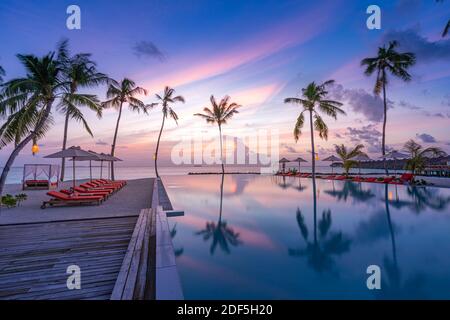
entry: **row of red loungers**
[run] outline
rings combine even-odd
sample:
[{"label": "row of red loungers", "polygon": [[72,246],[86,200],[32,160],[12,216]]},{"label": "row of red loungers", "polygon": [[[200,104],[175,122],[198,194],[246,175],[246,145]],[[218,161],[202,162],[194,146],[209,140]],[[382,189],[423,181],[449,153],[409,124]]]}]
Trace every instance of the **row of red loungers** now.
[{"label": "row of red loungers", "polygon": [[[414,175],[406,173],[402,174],[400,178],[390,177],[385,177],[380,180],[376,177],[369,177],[367,178],[359,176],[353,177],[348,177],[344,175],[340,175],[318,176],[318,178],[329,180],[338,180],[342,181],[345,180],[357,182],[363,182],[382,183],[402,185],[404,184],[411,183],[414,179]],[[286,176],[291,176],[308,178],[313,175],[309,173],[303,173],[297,174],[291,173],[283,174],[281,175]]]},{"label": "row of red loungers", "polygon": [[100,179],[85,183],[70,190],[51,191],[46,194],[51,197],[51,199],[43,202],[41,209],[44,209],[48,206],[62,206],[85,205],[99,205],[113,194],[121,189],[126,185],[126,181],[112,181],[104,179]]}]

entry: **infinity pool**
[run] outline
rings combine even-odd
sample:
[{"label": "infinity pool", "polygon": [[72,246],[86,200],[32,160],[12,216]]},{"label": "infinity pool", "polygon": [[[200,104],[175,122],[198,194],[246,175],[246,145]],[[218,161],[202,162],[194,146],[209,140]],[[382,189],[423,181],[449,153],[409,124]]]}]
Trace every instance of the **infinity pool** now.
[{"label": "infinity pool", "polygon": [[[315,190],[311,179],[249,175],[219,176],[169,176],[163,179],[170,198],[175,208],[185,211],[185,216],[169,218],[178,269],[185,299],[389,299],[450,298],[450,189],[416,188],[402,186],[317,180]],[[369,265],[378,265],[381,270],[381,290],[368,290],[366,283],[368,276],[366,270]]]}]

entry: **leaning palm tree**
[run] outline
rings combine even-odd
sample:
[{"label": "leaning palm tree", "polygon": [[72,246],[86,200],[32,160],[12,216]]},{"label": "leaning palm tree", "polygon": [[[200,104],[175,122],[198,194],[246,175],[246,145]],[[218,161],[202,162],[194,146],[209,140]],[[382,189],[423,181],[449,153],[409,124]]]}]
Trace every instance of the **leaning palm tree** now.
[{"label": "leaning palm tree", "polygon": [[[128,103],[129,109],[134,112],[141,112],[147,114],[150,106],[135,97],[141,95],[147,95],[147,91],[140,87],[136,86],[135,82],[125,77],[119,84],[115,80],[108,86],[107,95],[108,100],[102,103],[102,108],[115,108],[119,112],[116,124],[111,151],[111,155],[114,156],[116,147],[118,132],[124,103]],[[111,179],[115,181],[114,162],[111,162]]]},{"label": "leaning palm tree", "polygon": [[[395,77],[407,82],[411,80],[411,75],[407,72],[408,68],[414,65],[416,60],[414,54],[409,52],[400,53],[395,50],[398,45],[397,41],[392,41],[386,49],[386,46],[378,48],[378,53],[376,57],[365,58],[361,62],[361,66],[366,66],[365,73],[368,77],[369,76],[376,72],[376,80],[374,89],[374,93],[377,95],[383,94],[384,114],[383,122],[382,145],[382,153],[384,157],[386,153],[386,148],[385,144],[386,138],[387,106],[386,87],[388,83],[388,73]],[[385,157],[383,158],[386,174],[388,174]]]},{"label": "leaning palm tree", "polygon": [[361,150],[365,147],[361,144],[358,144],[356,147],[351,150],[348,150],[345,145],[341,144],[342,145],[335,145],[335,149],[338,156],[339,156],[343,163],[343,167],[345,171],[346,176],[348,176],[350,169],[356,165],[357,161],[353,160],[356,156],[361,155],[367,155]]},{"label": "leaning palm tree", "polygon": [[180,96],[174,96],[175,89],[166,86],[163,95],[156,94],[158,102],[151,105],[153,107],[159,104],[162,108],[163,117],[161,126],[157,142],[156,151],[154,156],[155,170],[156,175],[159,179],[159,175],[157,166],[157,162],[159,149],[160,141],[164,126],[166,117],[167,118],[170,116],[177,124],[178,116],[172,108],[170,104],[178,102],[184,103],[185,101],[184,97]]},{"label": "leaning palm tree", "polygon": [[228,120],[232,118],[234,114],[238,113],[237,109],[241,107],[238,103],[230,103],[230,96],[225,96],[218,104],[213,95],[211,95],[210,100],[213,109],[206,107],[202,110],[206,113],[197,113],[193,115],[201,117],[205,119],[207,123],[217,124],[219,129],[221,160],[222,173],[224,173],[223,143],[222,138],[222,125],[226,124]]},{"label": "leaning palm tree", "polygon": [[14,143],[14,148],[4,166],[0,179],[0,194],[2,193],[6,180],[8,174],[17,156],[24,147],[30,142],[43,137],[50,127],[52,120],[51,113],[54,102],[60,95],[63,84],[61,80],[61,68],[55,57],[55,53],[49,53],[41,58],[31,55],[16,55],[26,71],[26,76],[8,81],[3,85],[3,89],[0,95],[0,117],[6,117],[6,121],[0,129],[0,150],[9,143]]},{"label": "leaning palm tree", "polygon": [[341,109],[342,103],[337,101],[327,99],[328,92],[326,88],[334,83],[334,80],[329,80],[321,84],[317,84],[314,82],[310,83],[307,87],[302,89],[302,98],[292,97],[294,98],[286,98],[283,102],[298,104],[302,106],[303,110],[298,117],[294,129],[294,137],[297,142],[298,140],[305,121],[305,112],[309,113],[311,137],[312,159],[312,173],[315,177],[315,156],[314,133],[314,129],[318,131],[320,138],[327,140],[328,136],[328,128],[326,124],[319,113],[319,111],[324,113],[336,119],[338,114],[345,114],[345,112]]},{"label": "leaning palm tree", "polygon": [[424,168],[426,163],[429,158],[443,157],[447,155],[441,148],[437,147],[432,147],[424,148],[419,144],[412,139],[406,142],[404,146],[404,150],[409,154],[409,159],[407,160],[406,167],[407,170],[411,170],[412,173],[416,173],[422,171]]},{"label": "leaning palm tree", "polygon": [[[92,136],[94,136],[80,108],[82,106],[86,107],[95,112],[98,118],[101,118],[102,112],[101,104],[96,95],[82,93],[78,93],[78,88],[92,88],[108,82],[108,78],[105,74],[97,72],[95,63],[90,58],[91,54],[78,54],[72,57],[68,57],[68,52],[64,52],[59,59],[62,66],[64,81],[64,93],[58,106],[59,111],[65,116],[62,150],[66,149],[67,143],[69,120],[72,119],[82,123],[86,131]],[[60,179],[64,182],[65,170],[65,158],[62,158],[61,172]],[[67,46],[67,41],[65,41],[63,46]]]}]

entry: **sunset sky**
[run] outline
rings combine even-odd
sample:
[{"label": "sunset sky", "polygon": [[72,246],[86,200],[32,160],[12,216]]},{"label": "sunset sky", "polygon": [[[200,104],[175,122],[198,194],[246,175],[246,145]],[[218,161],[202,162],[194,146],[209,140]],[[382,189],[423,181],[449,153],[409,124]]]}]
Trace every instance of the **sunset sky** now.
[{"label": "sunset sky", "polygon": [[[175,88],[177,93],[185,97],[187,103],[173,105],[180,118],[178,127],[170,120],[163,135],[162,160],[168,163],[171,147],[184,136],[201,136],[205,139],[217,137],[217,128],[192,115],[209,105],[209,96],[213,94],[219,98],[226,94],[242,105],[240,111],[224,129],[226,136],[238,136],[262,128],[279,130],[281,155],[289,158],[306,157],[310,149],[308,128],[296,144],[292,132],[300,107],[282,103],[285,97],[295,96],[311,81],[337,80],[330,96],[343,102],[347,116],[339,116],[338,121],[325,117],[330,129],[328,141],[316,140],[321,157],[330,155],[334,144],[364,144],[368,153],[375,158],[380,153],[382,102],[373,96],[374,78],[365,76],[360,65],[360,59],[376,55],[377,47],[394,39],[400,42],[399,50],[416,52],[417,63],[411,70],[414,79],[409,83],[391,80],[388,90],[390,108],[388,114],[387,145],[400,150],[403,143],[412,138],[425,145],[438,145],[450,154],[450,36],[442,38],[441,33],[450,15],[450,0],[442,3],[426,0],[370,1],[361,0],[347,1],[244,0],[98,1],[23,1],[1,0],[0,5],[0,62],[7,74],[6,79],[25,75],[16,57],[17,53],[42,55],[54,49],[58,41],[68,37],[72,53],[91,52],[100,71],[119,81],[126,76],[149,91],[149,95],[141,98],[148,103],[155,102],[154,95],[167,85]],[[125,160],[127,165],[151,165],[162,114],[160,109],[153,109],[148,116],[125,111],[119,133],[117,156]],[[87,117],[95,135],[93,139],[75,122],[70,123],[68,144],[109,153],[117,114],[116,110],[105,110],[102,120],[86,109]],[[14,164],[42,161],[43,155],[58,151],[62,147],[63,117],[57,114],[54,127],[44,140],[40,141],[41,151],[34,159],[28,146]],[[377,3],[382,9],[382,30],[368,30],[366,26],[366,7]],[[76,3],[81,9],[81,30],[67,30],[66,25],[66,7]],[[11,149],[0,150],[0,163],[5,161]],[[104,99],[106,87],[98,87],[94,92]]]}]

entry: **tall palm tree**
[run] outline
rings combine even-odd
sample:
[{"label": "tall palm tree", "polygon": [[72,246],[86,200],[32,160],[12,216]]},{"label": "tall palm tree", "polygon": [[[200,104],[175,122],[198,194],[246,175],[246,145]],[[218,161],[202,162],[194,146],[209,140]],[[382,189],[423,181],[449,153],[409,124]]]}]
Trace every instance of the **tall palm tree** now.
[{"label": "tall palm tree", "polygon": [[201,230],[196,233],[198,235],[202,235],[204,241],[209,241],[207,240],[212,239],[210,250],[210,254],[213,255],[218,244],[222,251],[228,254],[230,253],[230,245],[235,247],[242,244],[242,242],[239,238],[240,234],[227,225],[227,222],[222,220],[223,200],[224,176],[223,173],[221,178],[220,193],[219,216],[217,223],[213,221],[206,223],[205,229]]},{"label": "tall palm tree", "polygon": [[361,144],[359,144],[351,150],[348,150],[344,144],[340,144],[342,145],[335,145],[335,149],[338,156],[339,156],[343,163],[343,167],[345,171],[345,173],[348,177],[349,171],[349,170],[357,164],[356,160],[351,160],[355,157],[359,155],[367,155],[361,150],[365,147]]},{"label": "tall palm tree", "polygon": [[184,97],[180,96],[174,96],[176,90],[167,86],[166,85],[163,95],[156,94],[158,102],[151,105],[153,107],[159,104],[162,108],[163,117],[161,126],[158,138],[157,143],[156,151],[154,156],[155,166],[155,172],[157,177],[159,178],[159,175],[157,166],[157,162],[159,149],[160,141],[164,126],[166,118],[171,117],[178,125],[178,116],[175,112],[170,105],[177,102],[181,102],[184,103],[185,101]]},{"label": "tall palm tree", "polygon": [[322,112],[336,119],[338,114],[345,114],[345,112],[341,109],[342,103],[337,101],[327,99],[328,91],[326,90],[328,86],[333,84],[335,80],[329,80],[321,84],[317,84],[314,82],[310,83],[307,87],[302,89],[302,98],[294,97],[285,99],[284,102],[298,104],[302,106],[303,110],[298,117],[294,129],[294,137],[297,142],[298,140],[305,121],[305,112],[309,113],[311,137],[312,159],[312,173],[315,177],[315,156],[314,133],[314,129],[318,131],[320,138],[327,140],[328,136],[328,128],[326,124],[319,113]]},{"label": "tall palm tree", "polygon": [[[135,82],[125,77],[120,83],[113,81],[109,86],[107,92],[107,98],[108,100],[102,103],[102,108],[115,108],[119,112],[116,124],[111,151],[111,155],[114,156],[116,147],[118,132],[124,103],[127,103],[130,110],[134,112],[142,112],[147,115],[150,106],[135,97],[139,95],[147,95],[147,91],[143,88],[136,86]],[[114,162],[111,162],[111,179],[115,181]]]},{"label": "tall palm tree", "polygon": [[[97,72],[95,62],[91,61],[91,54],[77,54],[70,58],[67,49],[60,58],[60,62],[62,66],[64,81],[64,93],[58,106],[59,111],[65,116],[62,150],[66,150],[67,142],[69,120],[72,119],[82,123],[86,131],[92,136],[92,132],[79,107],[84,106],[95,112],[100,119],[102,115],[102,109],[101,104],[96,95],[82,93],[78,93],[78,88],[92,88],[108,82],[108,78],[105,74]],[[62,158],[61,173],[60,179],[64,182],[65,170],[65,158]],[[67,41],[62,43],[67,47]]]},{"label": "tall palm tree", "polygon": [[222,133],[222,125],[226,124],[228,120],[232,118],[234,114],[238,113],[237,109],[242,107],[236,103],[230,103],[230,96],[225,96],[218,104],[215,99],[213,95],[211,95],[210,100],[212,106],[212,110],[206,106],[203,110],[206,114],[197,113],[193,115],[201,117],[205,119],[207,123],[216,124],[218,125],[220,138],[221,160],[222,173],[225,173],[224,168],[223,148]]},{"label": "tall palm tree", "polygon": [[[374,89],[374,93],[377,95],[383,94],[384,115],[383,122],[382,145],[382,151],[383,157],[386,153],[386,148],[385,144],[386,138],[387,108],[387,100],[386,87],[388,83],[388,73],[406,82],[411,81],[411,76],[407,70],[414,65],[416,60],[414,54],[409,52],[400,53],[395,50],[398,45],[397,41],[392,41],[386,49],[386,46],[378,48],[378,53],[376,57],[365,58],[361,62],[361,66],[366,66],[365,73],[368,77],[369,76],[376,72],[376,80]],[[386,174],[388,174],[388,170],[386,164],[386,159],[383,158]]]},{"label": "tall palm tree", "polygon": [[14,148],[7,161],[4,166],[0,179],[0,195],[2,192],[10,169],[19,153],[29,142],[34,141],[44,136],[50,127],[52,120],[51,113],[54,102],[61,94],[63,85],[61,68],[55,57],[55,53],[50,53],[40,58],[33,55],[16,55],[26,71],[26,76],[8,81],[2,86],[4,87],[0,95],[0,116],[8,118],[0,129],[0,149],[10,143],[14,143]]},{"label": "tall palm tree", "polygon": [[419,144],[412,139],[408,141],[404,144],[404,149],[409,155],[409,159],[407,160],[406,169],[412,171],[412,173],[416,173],[422,171],[424,168],[428,158],[443,157],[447,155],[441,148],[437,147],[432,147],[424,148]]}]

